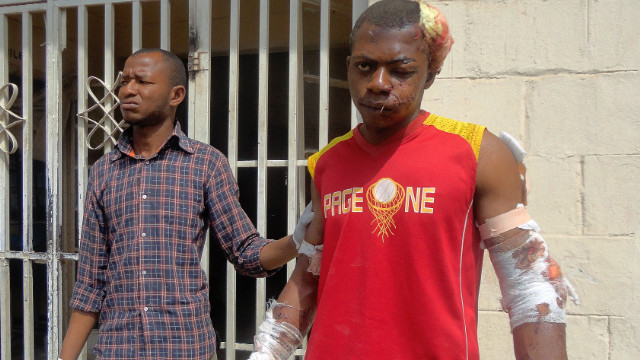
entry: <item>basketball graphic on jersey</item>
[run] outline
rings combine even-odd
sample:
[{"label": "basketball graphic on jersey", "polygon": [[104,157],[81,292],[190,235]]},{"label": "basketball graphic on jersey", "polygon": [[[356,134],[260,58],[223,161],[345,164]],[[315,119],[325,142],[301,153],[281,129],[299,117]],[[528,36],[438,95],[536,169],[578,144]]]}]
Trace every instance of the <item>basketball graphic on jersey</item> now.
[{"label": "basketball graphic on jersey", "polygon": [[374,216],[371,224],[376,226],[372,232],[379,235],[384,243],[385,238],[394,234],[392,229],[396,228],[393,217],[400,208],[404,200],[405,194],[405,190],[401,185],[390,178],[385,177],[378,180],[368,188],[366,197],[369,209]]}]

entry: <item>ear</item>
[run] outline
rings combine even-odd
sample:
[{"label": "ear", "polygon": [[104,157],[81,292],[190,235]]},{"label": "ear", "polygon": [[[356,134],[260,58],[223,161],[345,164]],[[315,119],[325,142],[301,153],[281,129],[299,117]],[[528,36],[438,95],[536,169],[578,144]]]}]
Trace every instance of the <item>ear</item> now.
[{"label": "ear", "polygon": [[346,58],[346,62],[347,70],[350,64],[350,62],[351,56],[347,56]]},{"label": "ear", "polygon": [[170,97],[169,95],[170,100],[169,102],[170,106],[175,107],[176,107],[184,100],[186,93],[186,89],[183,85],[178,85],[173,87],[170,91]]},{"label": "ear", "polygon": [[441,72],[438,70],[439,71],[430,72],[427,77],[425,84],[424,89],[425,90],[429,89],[435,80],[436,76],[437,75]]}]

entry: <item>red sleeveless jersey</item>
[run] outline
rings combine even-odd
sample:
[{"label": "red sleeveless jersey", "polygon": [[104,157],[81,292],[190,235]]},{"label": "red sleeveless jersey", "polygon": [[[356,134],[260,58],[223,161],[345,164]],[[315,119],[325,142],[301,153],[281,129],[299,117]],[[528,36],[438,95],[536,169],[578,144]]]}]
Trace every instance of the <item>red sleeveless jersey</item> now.
[{"label": "red sleeveless jersey", "polygon": [[324,247],[318,294],[318,310],[310,337],[306,359],[314,360],[341,359],[477,359],[477,302],[482,263],[482,252],[472,206],[476,180],[477,158],[485,127],[443,118],[423,111],[409,126],[380,145],[372,145],[364,140],[357,127],[347,134],[336,139],[309,159],[309,169],[321,199],[324,218]]}]

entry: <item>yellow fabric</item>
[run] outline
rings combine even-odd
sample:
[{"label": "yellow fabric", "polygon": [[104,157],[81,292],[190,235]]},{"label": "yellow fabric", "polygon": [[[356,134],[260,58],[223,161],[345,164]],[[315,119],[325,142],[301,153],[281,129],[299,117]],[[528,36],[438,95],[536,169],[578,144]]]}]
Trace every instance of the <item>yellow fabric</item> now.
[{"label": "yellow fabric", "polygon": [[[470,145],[474,153],[477,161],[485,127],[480,125],[458,121],[432,114],[431,113],[423,123],[425,125],[433,125],[439,130],[458,135],[465,139]],[[308,169],[312,178],[314,178],[315,169],[318,159],[327,151],[334,146],[341,142],[349,139],[353,137],[353,129],[347,133],[339,137],[335,138],[327,145],[319,151],[312,155],[308,159]]]},{"label": "yellow fabric", "polygon": [[320,156],[337,144],[343,141],[350,139],[353,135],[353,129],[347,133],[339,137],[335,138],[327,145],[319,151],[312,155],[308,159],[308,169],[310,174],[313,179],[314,177],[315,167]]},{"label": "yellow fabric", "polygon": [[477,161],[479,154],[480,148],[485,128],[485,126],[469,123],[459,121],[432,114],[431,113],[423,123],[426,125],[433,125],[439,130],[458,135],[465,139],[471,145]]}]

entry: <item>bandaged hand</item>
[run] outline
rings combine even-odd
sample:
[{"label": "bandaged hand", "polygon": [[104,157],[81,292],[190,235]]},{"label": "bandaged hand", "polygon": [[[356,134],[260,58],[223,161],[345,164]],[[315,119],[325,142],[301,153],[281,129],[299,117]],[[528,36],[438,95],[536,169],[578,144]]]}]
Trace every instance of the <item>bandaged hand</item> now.
[{"label": "bandaged hand", "polygon": [[312,202],[308,202],[310,203],[306,206],[297,223],[292,236],[295,243],[297,249],[300,249],[305,236],[306,231],[308,227],[314,216],[314,212],[312,210]]}]

